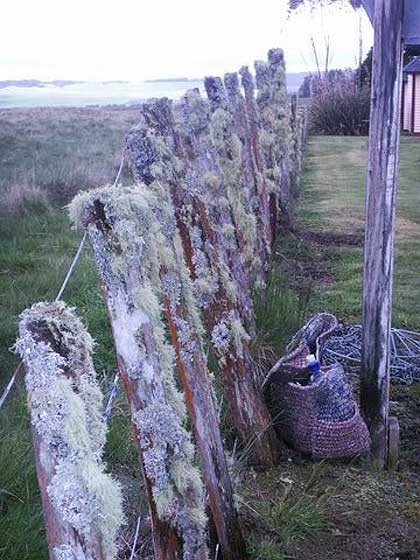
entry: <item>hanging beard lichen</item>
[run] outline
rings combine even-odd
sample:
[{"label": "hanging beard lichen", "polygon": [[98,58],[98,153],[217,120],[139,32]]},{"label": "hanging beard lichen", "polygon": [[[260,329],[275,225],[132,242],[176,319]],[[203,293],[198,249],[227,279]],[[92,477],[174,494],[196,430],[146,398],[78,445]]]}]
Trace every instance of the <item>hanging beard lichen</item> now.
[{"label": "hanging beard lichen", "polygon": [[[195,462],[195,449],[185,428],[186,414],[182,396],[176,386],[173,348],[168,342],[163,320],[161,280],[160,275],[163,266],[167,271],[177,270],[179,257],[171,248],[167,240],[176,232],[172,208],[165,195],[156,185],[147,187],[140,185],[122,188],[109,187],[80,194],[71,205],[70,214],[75,224],[87,227],[95,251],[100,273],[107,289],[117,351],[123,358],[128,375],[135,381],[142,396],[141,406],[131,412],[138,431],[145,473],[151,484],[151,489],[159,517],[169,523],[180,536],[183,543],[183,560],[192,560],[202,556],[205,545],[206,516],[203,507],[203,486]],[[200,328],[198,311],[191,306],[189,315],[196,328]],[[173,297],[180,297],[181,285],[171,287]],[[188,301],[192,306],[193,296],[188,294]],[[156,161],[154,171],[160,168],[160,163]],[[188,330],[185,326],[183,336],[188,336]],[[113,265],[118,257],[118,267]]]},{"label": "hanging beard lichen", "polygon": [[[102,394],[97,383],[92,361],[92,340],[74,311],[61,302],[36,304],[21,315],[20,332],[17,348],[24,361],[26,369],[25,381],[28,392],[31,411],[31,422],[35,431],[47,447],[56,464],[55,471],[46,490],[58,515],[84,538],[89,539],[92,534],[98,534],[105,559],[110,560],[117,556],[116,535],[123,521],[121,492],[118,483],[106,472],[102,457],[106,434],[106,425],[102,415]],[[54,552],[56,558],[67,558],[68,543],[61,543]]]}]

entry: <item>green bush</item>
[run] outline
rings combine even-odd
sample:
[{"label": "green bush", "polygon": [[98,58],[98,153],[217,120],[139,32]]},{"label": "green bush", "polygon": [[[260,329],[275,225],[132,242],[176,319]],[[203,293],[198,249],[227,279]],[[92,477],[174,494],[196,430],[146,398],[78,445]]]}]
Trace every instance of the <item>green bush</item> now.
[{"label": "green bush", "polygon": [[370,88],[366,85],[360,87],[353,73],[348,73],[339,74],[333,78],[320,78],[316,80],[310,111],[311,129],[315,134],[349,136],[359,136],[368,134],[369,126],[370,102]]}]

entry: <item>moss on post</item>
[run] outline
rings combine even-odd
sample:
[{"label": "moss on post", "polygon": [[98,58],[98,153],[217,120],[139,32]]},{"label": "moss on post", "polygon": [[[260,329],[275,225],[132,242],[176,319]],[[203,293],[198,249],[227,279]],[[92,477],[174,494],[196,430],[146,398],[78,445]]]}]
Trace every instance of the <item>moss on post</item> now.
[{"label": "moss on post", "polygon": [[71,204],[70,213],[74,222],[87,229],[94,249],[99,271],[103,284],[121,372],[128,400],[153,522],[155,555],[158,560],[203,560],[207,558],[206,535],[206,518],[203,505],[203,488],[199,472],[195,465],[195,450],[185,426],[186,414],[184,401],[176,386],[175,375],[174,350],[167,340],[163,321],[163,310],[160,298],[160,266],[163,261],[169,266],[173,258],[166,246],[153,210],[159,207],[164,214],[168,212],[164,199],[158,199],[149,189],[136,186],[122,188],[109,187],[80,194]]},{"label": "moss on post", "polygon": [[263,264],[263,271],[265,271],[268,265],[268,258],[271,252],[271,237],[269,203],[269,199],[262,176],[258,169],[255,151],[253,149],[253,137],[251,117],[247,111],[247,104],[239,86],[239,78],[237,73],[226,73],[224,77],[224,83],[233,117],[235,130],[242,144],[242,172],[246,183],[247,183],[251,198],[251,205],[257,220],[258,239],[256,240],[256,244],[260,259]]},{"label": "moss on post", "polygon": [[262,191],[265,199],[262,206],[264,209],[265,219],[267,231],[266,235],[270,242],[270,247],[274,245],[277,229],[277,200],[273,190],[273,183],[266,168],[266,155],[263,146],[264,131],[261,122],[261,116],[255,96],[255,90],[254,79],[247,66],[243,66],[239,71],[241,78],[241,84],[244,91],[246,110],[250,126],[251,146],[259,180],[263,186]]},{"label": "moss on post", "polygon": [[102,394],[97,383],[92,361],[92,340],[74,311],[61,302],[36,304],[22,314],[19,329],[20,337],[17,343],[17,348],[25,364],[25,383],[27,388],[38,477],[43,505],[48,545],[51,560],[110,560],[117,557],[116,534],[123,521],[121,493],[118,483],[106,472],[102,457],[106,434],[106,425],[102,415]]}]

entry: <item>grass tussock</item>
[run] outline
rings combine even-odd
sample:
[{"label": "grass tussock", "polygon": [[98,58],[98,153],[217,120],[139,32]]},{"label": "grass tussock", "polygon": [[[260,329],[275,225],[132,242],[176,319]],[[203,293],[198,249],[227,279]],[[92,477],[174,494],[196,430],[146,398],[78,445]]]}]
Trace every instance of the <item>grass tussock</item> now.
[{"label": "grass tussock", "polygon": [[2,192],[2,196],[0,200],[0,216],[9,216],[20,217],[36,213],[46,212],[50,210],[50,204],[48,200],[48,196],[46,191],[40,187],[32,184],[10,184],[4,187]]}]

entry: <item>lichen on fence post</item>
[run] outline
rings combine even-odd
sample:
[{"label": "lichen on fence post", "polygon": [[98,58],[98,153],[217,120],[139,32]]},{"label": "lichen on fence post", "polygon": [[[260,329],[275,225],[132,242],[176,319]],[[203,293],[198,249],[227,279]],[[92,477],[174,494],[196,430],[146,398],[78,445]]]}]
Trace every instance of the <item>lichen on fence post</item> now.
[{"label": "lichen on fence post", "polygon": [[61,302],[35,304],[21,315],[17,348],[25,364],[25,383],[27,388],[37,472],[43,507],[50,560],[113,560],[117,555],[116,536],[123,519],[121,493],[118,483],[106,473],[102,457],[106,434],[106,426],[102,416],[102,394],[97,382],[91,356],[92,350],[92,340],[74,311]]},{"label": "lichen on fence post", "polygon": [[[219,262],[219,272],[224,278],[225,287],[231,289],[241,319],[247,332],[252,338],[255,334],[255,316],[251,292],[252,278],[245,263],[251,265],[251,240],[246,239],[243,229],[246,222],[255,233],[255,216],[245,212],[241,201],[236,201],[236,211],[232,205],[234,194],[231,183],[232,179],[227,178],[221,168],[221,163],[217,158],[217,150],[224,151],[224,139],[221,129],[219,135],[212,133],[208,105],[198,92],[190,91],[184,97],[181,103],[182,117],[182,136],[185,147],[184,165],[186,169],[186,181],[193,189],[190,194],[194,212],[193,218],[196,222],[196,227],[207,228],[201,235],[202,242],[218,254],[216,261],[214,256],[210,258],[209,262]],[[200,246],[197,229],[193,237]],[[239,214],[244,219],[242,224],[238,224]],[[236,171],[233,164],[232,172],[235,176]]]},{"label": "lichen on fence post", "polygon": [[281,213],[278,217],[283,220],[286,227],[290,228],[292,223],[290,204],[290,181],[288,155],[289,135],[289,112],[283,51],[279,49],[271,49],[268,53],[268,62],[262,61],[255,61],[256,81],[258,91],[257,102],[260,112],[263,131],[262,137],[262,144],[268,173],[267,178],[271,187],[271,191],[275,193]]},{"label": "lichen on fence post", "polygon": [[277,201],[275,193],[273,191],[273,183],[267,175],[266,162],[265,154],[263,148],[262,141],[264,134],[261,124],[261,115],[256,101],[254,80],[252,75],[247,66],[242,66],[239,71],[241,78],[241,83],[244,93],[246,110],[250,127],[251,143],[254,158],[259,178],[263,186],[261,190],[263,198],[261,202],[261,211],[264,212],[264,219],[268,225],[266,236],[269,238],[271,248],[274,243],[277,229]]},{"label": "lichen on fence post", "polygon": [[236,133],[241,141],[242,149],[242,172],[251,195],[251,205],[256,217],[258,234],[257,245],[264,272],[265,272],[268,265],[268,258],[271,252],[271,237],[270,222],[269,199],[261,172],[259,172],[252,144],[253,135],[251,129],[250,119],[247,112],[247,108],[245,99],[240,90],[239,83],[239,78],[237,73],[226,73],[224,76],[224,83],[234,120],[234,125]]},{"label": "lichen on fence post", "polygon": [[195,450],[185,426],[186,418],[185,403],[176,386],[174,352],[165,335],[162,306],[159,300],[159,280],[160,259],[165,257],[165,249],[158,241],[160,233],[149,198],[154,195],[135,186],[123,188],[109,187],[80,194],[73,201],[70,211],[73,222],[87,229],[94,251],[104,290],[116,348],[119,366],[128,401],[151,513],[155,554],[157,560],[207,560],[206,531],[202,481],[195,465]]},{"label": "lichen on fence post", "polygon": [[[176,210],[177,222],[194,286],[195,295],[203,313],[208,334],[219,363],[223,384],[231,410],[232,420],[244,445],[252,441],[249,451],[250,462],[261,468],[271,466],[277,458],[277,442],[267,409],[253,377],[253,366],[248,344],[248,336],[243,326],[236,297],[238,290],[226,264],[225,247],[220,245],[220,233],[224,223],[217,208],[229,209],[226,198],[216,197],[213,190],[224,187],[219,177],[212,172],[215,165],[211,159],[212,148],[208,138],[208,118],[202,98],[195,92],[190,92],[183,101],[181,109],[183,122],[180,127],[169,133],[170,128],[175,126],[173,116],[167,112],[167,118],[160,112],[153,117],[154,109],[148,108],[147,124],[154,130],[162,147],[166,145],[167,161],[166,180]],[[127,139],[135,174],[140,181],[147,181],[157,171],[156,158],[145,156],[145,150],[150,155],[150,137],[137,126]],[[175,150],[171,157],[171,150]]]},{"label": "lichen on fence post", "polygon": [[220,77],[205,77],[205,87],[210,104],[211,115],[209,125],[209,131],[215,153],[222,175],[226,195],[231,208],[239,246],[247,268],[251,273],[249,278],[263,284],[265,276],[266,250],[264,240],[257,227],[257,218],[253,190],[250,184],[249,170],[246,161],[245,150],[235,128],[235,121],[231,105]]},{"label": "lichen on fence post", "polygon": [[154,241],[162,244],[161,252],[166,255],[160,266],[160,277],[163,300],[172,341],[175,349],[181,381],[183,386],[187,405],[194,429],[196,443],[201,457],[201,461],[212,517],[223,557],[227,559],[246,558],[245,548],[234,503],[232,486],[226,462],[206,357],[204,353],[202,337],[204,330],[197,301],[194,295],[193,286],[186,263],[168,183],[176,166],[175,156],[169,146],[162,145],[161,137],[154,132],[153,128],[159,127],[159,135],[164,135],[172,121],[172,114],[169,110],[170,104],[160,101],[146,104],[142,114],[147,115],[146,122],[136,127],[135,136],[142,146],[147,146],[148,159],[137,160],[137,172],[150,179],[155,173],[155,179],[146,187],[155,195],[159,205],[154,207],[153,211],[162,231],[162,236]]}]

